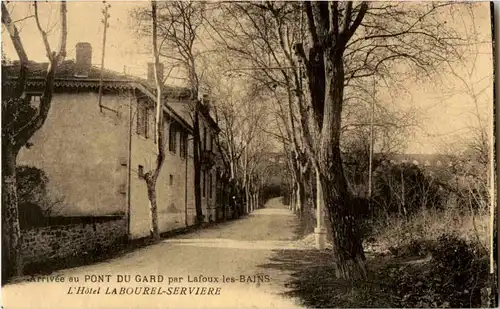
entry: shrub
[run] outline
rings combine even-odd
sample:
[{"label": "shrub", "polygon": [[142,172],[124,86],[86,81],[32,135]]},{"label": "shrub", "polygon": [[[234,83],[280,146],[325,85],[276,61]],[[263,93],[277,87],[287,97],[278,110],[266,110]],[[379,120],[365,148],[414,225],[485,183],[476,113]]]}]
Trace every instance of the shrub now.
[{"label": "shrub", "polygon": [[443,297],[447,299],[452,307],[481,307],[481,289],[489,285],[488,260],[485,252],[478,242],[468,242],[456,235],[452,234],[447,234],[441,236],[432,252],[433,258],[430,269],[430,273],[435,279],[435,291]]},{"label": "shrub", "polygon": [[49,180],[44,171],[34,166],[21,165],[16,167],[16,174],[20,224],[21,228],[26,228],[32,226],[43,225],[47,216],[52,215],[56,213],[54,206],[58,204],[58,201],[53,201],[49,196],[47,190],[47,185]]},{"label": "shrub", "polygon": [[[370,229],[371,233],[377,242],[385,248],[392,247],[397,256],[407,256],[416,251],[409,247],[418,247],[417,243],[425,243],[429,241],[437,241],[442,235],[451,233],[456,235],[468,242],[477,244],[481,248],[487,248],[489,243],[489,232],[488,227],[489,217],[489,213],[485,211],[481,213],[460,213],[451,207],[444,210],[431,210],[423,209],[408,218],[395,216],[386,217],[382,216],[371,221]],[[416,255],[428,254],[423,252]],[[426,244],[422,245],[427,248]]]},{"label": "shrub", "polygon": [[418,166],[411,164],[403,164],[399,165],[389,164],[381,165],[374,175],[374,189],[373,200],[378,206],[379,211],[384,211],[388,214],[396,214],[407,217],[415,213],[422,208],[434,208],[443,209],[443,201],[441,197],[440,187],[434,178],[427,176]]},{"label": "shrub", "polygon": [[16,167],[17,192],[18,196],[18,204],[31,203],[41,205],[45,201],[47,194],[47,185],[49,180],[44,171],[40,169],[33,166],[21,165]]},{"label": "shrub", "polygon": [[481,306],[481,289],[488,283],[488,261],[484,258],[483,251],[476,243],[468,243],[464,240],[453,234],[445,234],[440,237],[432,251],[433,260],[431,262],[431,276],[434,280],[436,293],[446,297],[452,307],[458,307]]},{"label": "shrub", "polygon": [[432,255],[432,259],[426,264],[419,264],[415,267],[401,270],[397,275],[398,279],[397,285],[403,307],[450,307],[454,308],[467,307],[478,307],[482,306],[481,290],[491,284],[488,272],[488,261],[480,246],[475,242],[468,242],[454,234],[444,234],[437,239],[426,244]]}]

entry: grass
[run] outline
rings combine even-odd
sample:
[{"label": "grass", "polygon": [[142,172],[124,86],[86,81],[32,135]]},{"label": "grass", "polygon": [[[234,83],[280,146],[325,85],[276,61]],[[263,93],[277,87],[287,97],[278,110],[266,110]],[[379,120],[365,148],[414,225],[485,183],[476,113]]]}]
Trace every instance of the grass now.
[{"label": "grass", "polygon": [[[332,251],[304,250],[277,251],[269,263],[260,267],[291,271],[293,275],[287,284],[289,290],[285,295],[299,298],[305,307],[324,308],[355,307],[359,308],[432,307],[479,307],[486,303],[481,294],[491,283],[488,273],[488,214],[484,212],[477,213],[473,216],[467,212],[463,213],[451,209],[447,211],[422,211],[406,219],[392,217],[385,221],[379,221],[375,226],[369,244],[381,249],[367,253],[367,262],[368,273],[366,279],[353,282],[336,278],[332,260]],[[303,219],[303,227],[297,229],[297,233],[307,233],[310,229],[309,217]],[[498,303],[489,296],[490,304]]]},{"label": "grass", "polygon": [[440,236],[447,234],[453,234],[466,241],[474,244],[485,253],[489,250],[489,215],[488,211],[476,212],[473,216],[470,212],[462,213],[452,208],[442,211],[424,209],[409,218],[393,217],[375,222],[374,234],[370,241],[385,249],[394,248],[402,248],[416,242],[433,242],[439,239]]},{"label": "grass", "polygon": [[334,268],[331,262],[331,252],[327,250],[320,251],[316,250],[287,250],[276,251],[270,263],[259,266],[263,268],[270,268],[285,271],[292,271],[292,277],[286,287],[290,290],[284,295],[299,298],[305,307],[324,308],[386,308],[401,307],[402,303],[396,292],[395,283],[396,272],[389,269],[396,269],[405,262],[401,260],[396,262],[386,257],[368,257],[367,264],[369,271],[367,280],[353,282],[334,278]]}]

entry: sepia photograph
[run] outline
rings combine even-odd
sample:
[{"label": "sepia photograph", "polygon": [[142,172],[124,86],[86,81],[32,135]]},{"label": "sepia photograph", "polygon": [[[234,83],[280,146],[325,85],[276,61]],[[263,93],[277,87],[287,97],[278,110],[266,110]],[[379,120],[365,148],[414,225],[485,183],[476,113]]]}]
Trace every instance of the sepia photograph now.
[{"label": "sepia photograph", "polygon": [[498,306],[498,275],[495,118],[496,9],[492,2],[284,1],[17,1],[1,1],[2,10],[1,231],[1,306],[6,309],[217,308],[494,308]]}]

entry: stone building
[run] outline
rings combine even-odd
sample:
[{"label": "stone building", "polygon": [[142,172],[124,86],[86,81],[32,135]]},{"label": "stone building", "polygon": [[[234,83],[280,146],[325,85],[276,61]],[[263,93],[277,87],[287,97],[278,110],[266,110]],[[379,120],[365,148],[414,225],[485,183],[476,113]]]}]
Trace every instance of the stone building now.
[{"label": "stone building", "polygon": [[[67,60],[56,71],[55,90],[49,114],[44,125],[31,139],[29,145],[21,150],[17,163],[35,166],[45,171],[49,179],[48,190],[50,195],[62,201],[61,216],[97,216],[116,215],[123,216],[126,226],[126,232],[132,239],[148,236],[150,228],[149,207],[146,185],[142,175],[154,167],[156,152],[154,123],[155,87],[151,79],[153,66],[149,65],[148,79],[140,79],[104,69],[101,81],[101,70],[92,66],[92,47],[87,43],[78,43],[76,47],[76,60]],[[195,224],[193,141],[193,129],[189,108],[193,104],[188,88],[166,87],[166,103],[164,107],[166,158],[157,183],[158,217],[160,233]],[[208,108],[202,103],[200,122],[200,134],[203,150],[202,198],[203,212],[207,221],[214,216],[216,179],[213,164],[213,139],[218,131],[217,125],[211,117]],[[31,63],[27,86],[34,104],[39,99],[44,85],[44,74],[47,64]],[[2,87],[5,92],[15,83],[18,68],[15,64],[2,70],[8,73]]]}]

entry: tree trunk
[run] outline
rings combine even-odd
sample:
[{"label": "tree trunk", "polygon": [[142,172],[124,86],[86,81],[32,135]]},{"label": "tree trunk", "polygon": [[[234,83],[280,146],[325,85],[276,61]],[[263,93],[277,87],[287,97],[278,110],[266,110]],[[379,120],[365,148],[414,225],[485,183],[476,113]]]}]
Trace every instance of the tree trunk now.
[{"label": "tree trunk", "polygon": [[253,193],[253,197],[252,195],[253,199],[252,199],[253,201],[253,210],[256,210],[257,208],[256,193]]},{"label": "tree trunk", "polygon": [[366,277],[365,258],[360,235],[358,229],[356,214],[350,206],[350,195],[343,169],[340,148],[340,134],[344,79],[344,70],[342,56],[335,51],[329,51],[325,54],[325,58],[327,76],[325,105],[323,122],[319,165],[320,179],[323,190],[324,204],[327,208],[333,235],[333,254],[337,277],[347,279],[362,278]]},{"label": "tree trunk", "polygon": [[247,198],[248,208],[248,213],[250,213],[253,209],[252,195],[252,191],[250,183],[249,182],[248,194]]},{"label": "tree trunk", "polygon": [[304,191],[302,182],[300,180],[296,185],[297,189],[296,190],[296,198],[297,212],[301,218],[303,211],[303,206],[304,208],[303,201],[303,191]]},{"label": "tree trunk", "polygon": [[252,212],[256,209],[255,200],[255,193],[252,192],[250,199],[251,197],[251,204],[252,204],[251,206]]},{"label": "tree trunk", "polygon": [[228,218],[228,214],[230,199],[229,192],[228,194],[227,188],[229,184],[229,182],[225,182],[224,185],[225,186],[221,188],[223,196],[222,199],[224,210],[224,220],[225,222]]},{"label": "tree trunk", "polygon": [[203,221],[203,214],[201,196],[201,169],[200,146],[199,121],[198,107],[195,107],[194,116],[193,126],[194,132],[193,140],[194,160],[194,178],[195,194],[195,198],[196,220],[197,224],[201,224]]},{"label": "tree trunk", "polygon": [[230,157],[230,178],[231,180],[235,179],[236,175],[235,170],[235,164],[232,154]]},{"label": "tree trunk", "polygon": [[150,219],[151,223],[150,232],[150,236],[155,240],[159,240],[160,238],[158,223],[157,205],[156,192],[155,188],[156,182],[147,181],[147,186],[148,194],[150,213]]},{"label": "tree trunk", "polygon": [[245,192],[245,206],[244,210],[245,214],[248,214],[249,209],[248,200],[249,202],[248,196],[249,192],[248,191],[248,182],[249,184],[248,177],[248,146],[246,143],[245,147],[243,163],[243,189]]},{"label": "tree trunk", "polygon": [[249,197],[250,201],[250,212],[253,212],[254,208],[254,206],[253,193],[250,193]]},{"label": "tree trunk", "polygon": [[[366,276],[365,263],[365,258],[357,222],[356,214],[349,205],[350,197],[341,168],[337,168],[338,171],[332,170],[330,175],[321,174],[321,182],[323,188],[329,188],[329,190],[324,190],[323,194],[328,213],[333,236],[333,250],[334,260],[336,267],[336,273],[337,277],[346,279],[364,277]],[[340,155],[340,151],[337,151],[338,155],[334,155],[334,160],[340,163],[336,166],[341,166]]]},{"label": "tree trunk", "polygon": [[23,266],[21,252],[21,234],[19,220],[17,191],[16,170],[16,161],[19,149],[5,141],[2,147],[2,235],[2,284],[12,277],[22,275],[22,270]]},{"label": "tree trunk", "polygon": [[250,195],[249,191],[247,187],[245,187],[245,214],[248,214],[250,210],[250,206],[249,204],[250,200],[249,195]]}]

